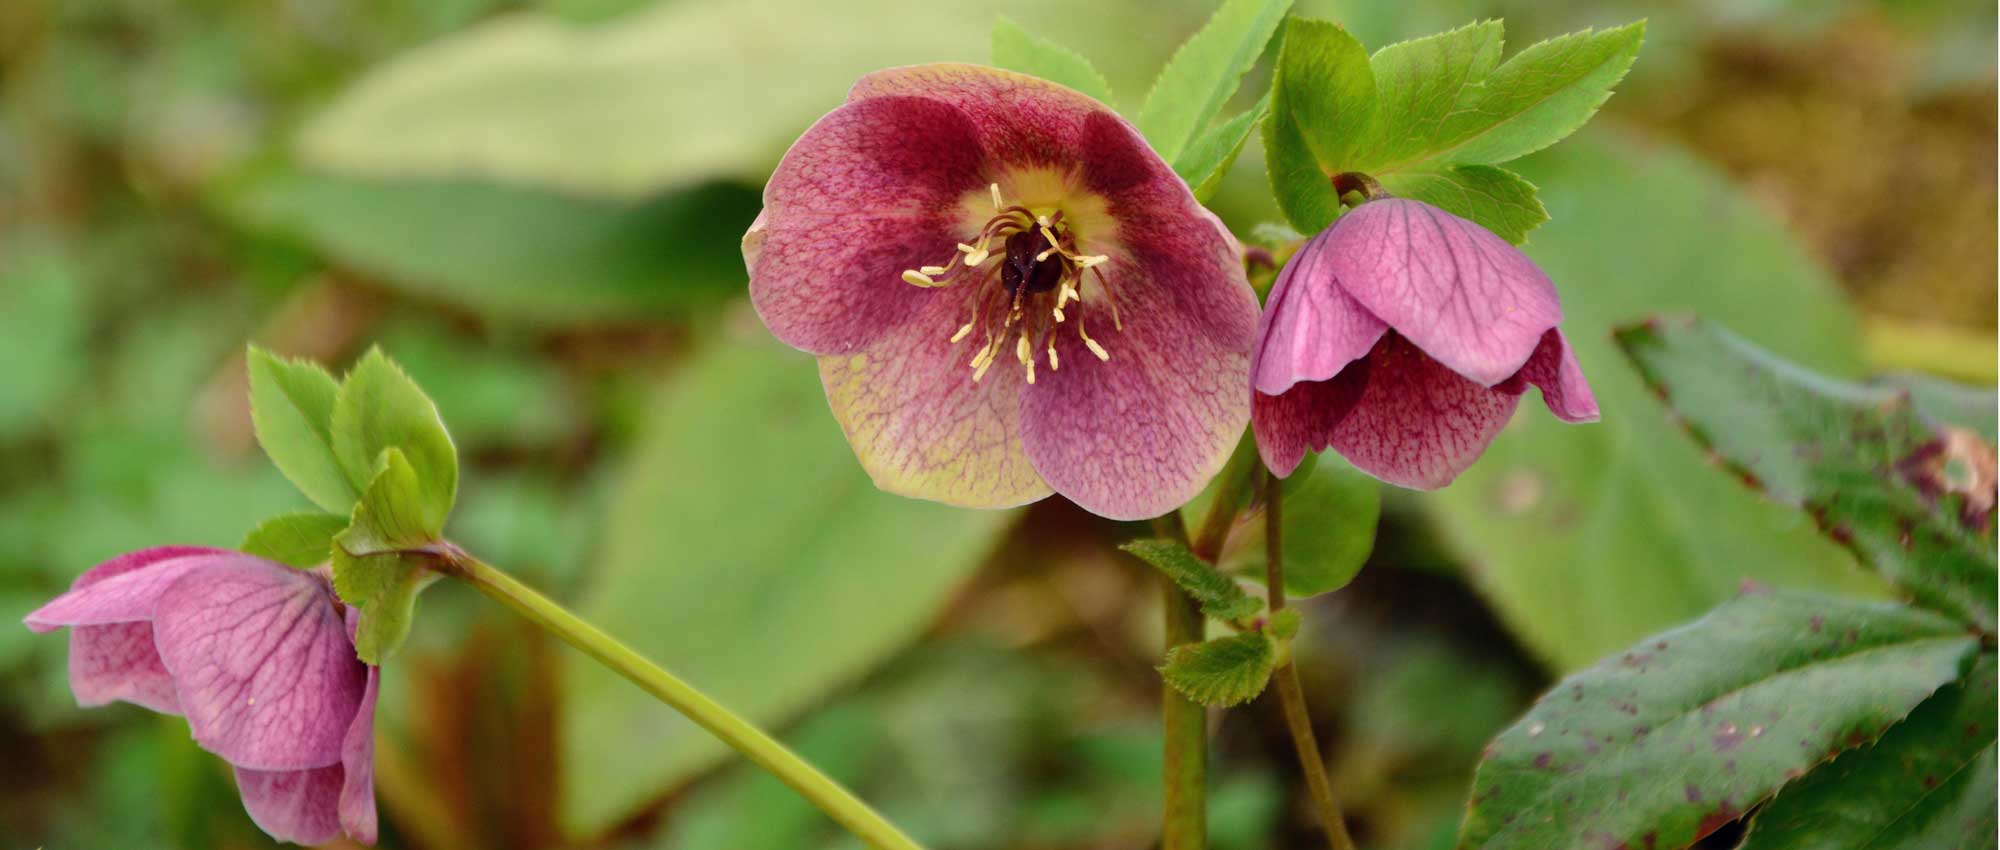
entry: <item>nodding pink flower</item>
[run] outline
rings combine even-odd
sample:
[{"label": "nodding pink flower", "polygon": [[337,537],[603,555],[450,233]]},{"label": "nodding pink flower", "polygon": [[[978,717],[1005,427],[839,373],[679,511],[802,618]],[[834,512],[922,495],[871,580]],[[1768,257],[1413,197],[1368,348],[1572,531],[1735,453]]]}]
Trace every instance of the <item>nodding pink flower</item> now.
[{"label": "nodding pink flower", "polygon": [[1268,298],[1255,347],[1253,426],[1261,455],[1272,472],[1289,476],[1307,451],[1331,447],[1358,468],[1390,483],[1417,489],[1442,488],[1472,464],[1509,420],[1522,393],[1533,383],[1554,415],[1567,422],[1596,421],[1598,406],[1558,325],[1563,318],[1555,289],[1545,274],[1514,246],[1474,223],[1414,200],[1386,198],[1360,204],[1306,244],[1283,268]]},{"label": "nodding pink flower", "polygon": [[24,618],[27,626],[38,633],[71,626],[69,678],[79,704],[92,707],[120,700],[187,718],[195,742],[234,766],[239,792],[252,819],[273,838],[304,844],[321,844],[341,834],[372,845],[377,831],[372,772],[373,724],[379,671],[358,660],[351,640],[357,612],[341,607],[325,577],[236,552],[190,547],[161,547],[127,554],[94,567],[77,578],[69,591]]},{"label": "nodding pink flower", "polygon": [[742,241],[753,304],[766,325],[783,342],[817,356],[831,408],[864,467],[884,490],[963,506],[1007,508],[1059,493],[1099,515],[1127,520],[1163,514],[1195,496],[1223,464],[1248,418],[1247,375],[1258,307],[1243,274],[1240,245],[1130,125],[1096,100],[1050,82],[991,68],[944,64],[885,70],[860,79],[844,104],[818,121],[791,147],[764,190],[765,209]]}]

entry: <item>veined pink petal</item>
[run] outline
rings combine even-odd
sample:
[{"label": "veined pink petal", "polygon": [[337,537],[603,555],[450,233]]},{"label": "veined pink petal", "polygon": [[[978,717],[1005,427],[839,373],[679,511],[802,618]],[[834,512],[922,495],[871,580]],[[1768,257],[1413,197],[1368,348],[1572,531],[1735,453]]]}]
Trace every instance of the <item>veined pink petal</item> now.
[{"label": "veined pink petal", "polygon": [[[338,818],[343,830],[354,840],[371,845],[376,842],[378,826],[373,780],[374,720],[380,678],[379,667],[368,666],[363,697],[343,739],[341,754],[343,780],[338,799]],[[347,619],[350,637],[358,626],[358,611],[350,607]]]},{"label": "veined pink petal", "polygon": [[[179,706],[173,683],[161,663],[153,642],[151,622],[139,621],[73,626],[70,636],[69,682],[79,705],[90,707],[122,700],[164,713],[179,714]],[[78,591],[116,577],[179,559],[226,553],[208,548],[169,546],[128,553],[93,567],[73,581],[69,599],[52,613],[50,605],[28,616],[28,627],[42,632],[60,625],[50,618],[67,609],[73,616],[82,611],[104,612],[130,609],[134,596],[114,590],[78,595]],[[163,576],[176,576],[184,566],[166,567]]]},{"label": "veined pink petal", "polygon": [[101,564],[79,576],[72,585],[72,589],[25,617],[24,622],[34,632],[48,632],[60,627],[139,622],[153,619],[157,599],[165,589],[191,569],[241,556],[230,552],[192,547],[162,547],[127,554]]},{"label": "veined pink petal", "polygon": [[986,152],[989,168],[1049,168],[1065,172],[1076,165],[1086,118],[1092,115],[1111,116],[1110,108],[1072,89],[1028,75],[972,64],[937,63],[880,70],[860,78],[848,93],[849,104],[884,98],[919,97],[951,104],[967,114],[980,146]]},{"label": "veined pink petal", "polygon": [[1013,507],[1046,497],[1051,491],[1027,460],[1020,439],[1022,373],[1006,359],[975,383],[969,361],[984,341],[978,333],[952,345],[949,335],[970,318],[972,287],[942,290],[917,319],[897,329],[859,353],[820,357],[820,372],[832,410],[862,464],[881,490],[973,508]]},{"label": "veined pink petal", "polygon": [[344,770],[339,764],[323,767],[292,771],[267,771],[236,767],[235,772],[238,791],[253,822],[273,839],[305,845],[324,844],[341,834],[341,821],[338,810]]},{"label": "veined pink petal", "polygon": [[238,767],[262,771],[293,771],[339,764],[343,741],[364,694],[366,669],[356,656],[329,586],[317,576],[242,554],[187,572],[159,597],[153,632],[163,662],[174,681],[196,742]]},{"label": "veined pink petal", "polygon": [[1349,296],[1335,279],[1327,245],[1333,230],[1318,234],[1295,254],[1280,273],[1271,289],[1259,326],[1253,369],[1254,389],[1276,397],[1297,383],[1326,381],[1371,350],[1388,327]]},{"label": "veined pink petal", "polygon": [[1594,422],[1599,419],[1599,408],[1572,350],[1559,330],[1552,329],[1545,333],[1535,352],[1519,372],[1496,389],[1518,394],[1525,391],[1527,383],[1541,388],[1544,403],[1557,418],[1570,423]]},{"label": "veined pink petal", "polygon": [[1325,449],[1338,425],[1347,417],[1367,386],[1371,361],[1365,357],[1353,362],[1333,377],[1325,380],[1297,382],[1281,394],[1254,393],[1252,410],[1252,425],[1260,456],[1268,469],[1280,478],[1290,476],[1307,453]]},{"label": "veined pink petal", "polygon": [[903,282],[903,271],[950,260],[957,243],[974,235],[959,211],[963,197],[986,189],[984,155],[966,115],[948,101],[915,97],[886,97],[842,106],[823,117],[789,149],[764,190],[765,208],[742,242],[753,304],[771,332],[789,345],[817,354],[852,353],[908,320],[934,293]]},{"label": "veined pink petal", "polygon": [[1474,223],[1414,200],[1391,198],[1364,203],[1335,222],[1326,249],[1335,278],[1355,301],[1435,360],[1485,388],[1497,385],[1521,369],[1545,333],[1563,318],[1553,284],[1533,262],[1507,242]]}]

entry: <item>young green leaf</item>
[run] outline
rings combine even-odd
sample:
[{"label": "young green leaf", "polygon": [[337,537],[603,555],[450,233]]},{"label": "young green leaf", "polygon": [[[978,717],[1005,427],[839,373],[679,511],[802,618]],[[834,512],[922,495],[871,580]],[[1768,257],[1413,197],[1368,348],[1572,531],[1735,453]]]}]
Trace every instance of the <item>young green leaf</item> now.
[{"label": "young green leaf", "polygon": [[1340,589],[1355,577],[1372,551],[1381,507],[1380,483],[1335,457],[1322,457],[1307,476],[1294,475],[1285,482],[1282,537],[1284,582],[1288,595],[1303,598]]},{"label": "young green leaf", "polygon": [[342,516],[350,511],[361,489],[345,474],[335,452],[331,432],[337,385],[331,375],[314,363],[282,359],[254,345],[247,350],[246,363],[249,377],[252,420],[257,439],[275,466],[317,506]]},{"label": "young green leaf", "polygon": [[414,468],[400,449],[390,448],[383,451],[381,470],[369,485],[355,508],[350,525],[337,537],[336,542],[349,554],[358,556],[415,549],[436,542],[442,535],[442,516],[432,516],[427,508],[422,482]]},{"label": "young green leaf", "polygon": [[1994,656],[1982,653],[1967,677],[1940,691],[1870,747],[1847,753],[1788,786],[1755,817],[1740,850],[1871,850],[1993,847],[1996,830],[1996,779],[1995,738],[1996,684]]},{"label": "young green leaf", "polygon": [[388,449],[397,449],[408,463],[416,484],[414,517],[398,518],[436,534],[449,514],[456,494],[457,461],[454,447],[434,405],[416,384],[379,349],[371,349],[345,378],[338,391],[332,411],[332,442],[335,455],[357,490],[365,490],[378,478]]},{"label": "young green leaf", "polygon": [[425,567],[421,557],[395,552],[356,557],[338,546],[333,551],[334,588],[343,601],[360,609],[360,617],[355,637],[356,654],[366,663],[379,666],[396,652],[407,638],[413,621],[417,595],[440,575]]},{"label": "young green leaf", "polygon": [[1536,187],[1520,176],[1496,166],[1464,165],[1406,170],[1384,176],[1379,182],[1392,194],[1425,202],[1478,223],[1512,243],[1520,244],[1526,241],[1529,232],[1550,218],[1537,195]]},{"label": "young green leaf", "polygon": [[1268,94],[1250,109],[1212,127],[1195,138],[1174,162],[1175,171],[1188,183],[1198,201],[1205,201],[1212,196],[1224,176],[1236,160],[1244,144],[1269,111],[1270,98]]},{"label": "young green leaf", "polygon": [[997,19],[991,37],[991,61],[995,66],[1032,75],[1072,88],[1109,106],[1113,104],[1111,89],[1107,80],[1084,56],[1056,42],[1029,33],[1004,14]]},{"label": "young green leaf", "polygon": [[1995,626],[1995,596],[2000,593],[2000,570],[1996,570],[1992,515],[1995,497],[1992,448],[1968,432],[1935,427],[1900,389],[1840,383],[1780,360],[1719,327],[1688,318],[1656,320],[1617,332],[1617,340],[1651,387],[1672,408],[1688,431],[1745,481],[1777,501],[1804,509],[1827,535],[1851,549],[1861,561],[1910,593],[1919,603],[1962,617],[1989,631]]},{"label": "young green leaf", "polygon": [[1160,669],[1165,680],[1189,699],[1204,705],[1224,707],[1248,701],[1263,691],[1276,664],[1276,641],[1260,629],[1202,642],[1174,647],[1167,653],[1166,662]]},{"label": "young green leaf", "polygon": [[1376,86],[1366,49],[1344,29],[1328,22],[1295,18],[1289,20],[1273,79],[1271,114],[1264,123],[1263,140],[1270,179],[1278,205],[1295,227],[1306,233],[1315,233],[1330,225],[1340,212],[1339,199],[1327,181],[1331,173],[1324,164],[1360,159],[1354,147],[1372,119]]},{"label": "young green leaf", "polygon": [[1459,847],[1469,850],[1597,846],[1685,847],[1745,812],[1790,780],[1834,753],[1873,740],[1958,674],[1977,648],[1977,638],[1946,617],[1905,606],[1794,592],[1751,592],[1726,603],[1695,623],[1654,636],[1561,682],[1490,745],[1477,773]]},{"label": "young green leaf", "polygon": [[1180,155],[1208,126],[1238,88],[1242,77],[1258,59],[1291,5],[1291,0],[1226,0],[1208,22],[1185,43],[1163,69],[1140,110],[1135,123],[1162,158],[1176,163]]},{"label": "young green leaf", "polygon": [[312,567],[329,561],[334,538],[348,526],[348,520],[338,515],[314,512],[299,512],[279,515],[266,520],[248,533],[239,548],[243,552],[296,567]]},{"label": "young green leaf", "polygon": [[1421,163],[1437,150],[1443,129],[1453,122],[1467,96],[1499,65],[1505,36],[1501,22],[1488,20],[1454,30],[1386,46],[1369,58],[1376,91],[1365,131],[1350,137],[1344,150],[1329,153],[1321,164],[1343,171],[1363,171],[1381,177],[1408,164]]},{"label": "young green leaf", "polygon": [[1197,557],[1182,543],[1163,539],[1143,539],[1126,542],[1120,548],[1156,567],[1191,597],[1198,601],[1207,617],[1227,622],[1252,615],[1261,610],[1262,602],[1246,594],[1237,583]]},{"label": "young green leaf", "polygon": [[1467,91],[1433,136],[1433,161],[1454,164],[1492,164],[1505,162],[1545,148],[1579,129],[1602,105],[1636,59],[1644,34],[1644,21],[1610,29],[1572,33],[1529,46],[1490,74],[1478,88]]}]

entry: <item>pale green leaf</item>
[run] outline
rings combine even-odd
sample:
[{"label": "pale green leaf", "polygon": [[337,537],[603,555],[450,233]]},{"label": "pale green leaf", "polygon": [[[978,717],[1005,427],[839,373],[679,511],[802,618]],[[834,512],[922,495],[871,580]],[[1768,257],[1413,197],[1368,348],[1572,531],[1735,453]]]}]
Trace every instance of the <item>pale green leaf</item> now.
[{"label": "pale green leaf", "polygon": [[1472,221],[1517,245],[1525,242],[1529,232],[1549,219],[1537,195],[1536,187],[1518,175],[1496,166],[1466,165],[1405,170],[1384,176],[1380,182],[1392,194],[1425,202]]},{"label": "pale green leaf", "polygon": [[266,520],[247,534],[239,548],[243,552],[297,567],[312,567],[329,561],[334,537],[348,526],[349,520],[338,515],[316,512],[298,512],[279,515]]},{"label": "pale green leaf", "polygon": [[1109,106],[1113,104],[1111,88],[1101,73],[1082,55],[1054,41],[1029,33],[1008,17],[1001,16],[996,21],[991,38],[991,61],[995,66],[1028,74],[1069,87]]},{"label": "pale green leaf", "polygon": [[332,413],[338,387],[333,377],[315,363],[282,359],[254,346],[248,350],[246,361],[249,379],[252,421],[258,441],[271,461],[310,501],[329,512],[344,515],[351,510],[361,488],[343,469],[335,453],[331,432]]},{"label": "pale green leaf", "polygon": [[456,451],[433,403],[411,379],[379,349],[370,349],[345,377],[338,390],[332,414],[332,440],[334,452],[349,480],[364,492],[382,471],[388,450],[397,449],[408,464],[416,485],[414,515],[397,521],[435,534],[442,529],[456,495],[457,467]]},{"label": "pale green leaf", "polygon": [[1276,664],[1276,644],[1272,636],[1259,629],[1225,637],[1174,647],[1167,653],[1166,662],[1160,669],[1165,680],[1187,698],[1203,705],[1225,707],[1248,701],[1263,691]]},{"label": "pale green leaf", "polygon": [[1316,233],[1332,223],[1340,212],[1339,200],[1328,181],[1332,173],[1323,164],[1359,159],[1352,149],[1372,120],[1376,86],[1366,50],[1346,29],[1323,21],[1294,18],[1288,23],[1273,79],[1271,115],[1264,123],[1263,141],[1270,182],[1279,206],[1289,221],[1303,233]]},{"label": "pale green leaf", "polygon": [[400,448],[383,449],[378,472],[356,505],[350,523],[335,541],[349,554],[358,556],[416,549],[440,540],[442,527],[428,512],[423,482]]},{"label": "pale green leaf", "polygon": [[441,576],[426,567],[424,557],[394,552],[356,557],[337,545],[333,551],[334,586],[341,600],[360,609],[360,616],[354,640],[357,656],[365,663],[378,666],[393,656],[407,639],[413,623],[416,600],[421,591]]},{"label": "pale green leaf", "polygon": [[1256,614],[1262,607],[1262,602],[1247,595],[1236,582],[1199,558],[1183,544],[1173,540],[1143,539],[1123,543],[1120,548],[1158,569],[1198,603],[1208,617],[1223,621],[1230,621]]},{"label": "pale green leaf", "polygon": [[1461,120],[1457,112],[1499,63],[1505,38],[1502,23],[1489,20],[1446,32],[1386,46],[1369,58],[1376,89],[1366,131],[1349,140],[1344,148],[1326,152],[1321,163],[1332,171],[1364,171],[1379,178],[1387,173],[1429,160],[1440,145],[1443,132]]},{"label": "pale green leaf", "polygon": [[1636,59],[1644,34],[1644,21],[1601,31],[1587,30],[1544,41],[1526,48],[1492,73],[1477,89],[1467,92],[1455,110],[1431,136],[1433,152],[1427,158],[1437,162],[1457,164],[1491,164],[1509,161],[1549,146],[1584,125],[1608,97]]},{"label": "pale green leaf", "polygon": [[1172,163],[1205,130],[1240,86],[1241,78],[1259,58],[1291,5],[1291,0],[1225,0],[1210,20],[1181,47],[1160,73],[1139,112],[1135,123],[1163,158]]},{"label": "pale green leaf", "polygon": [[1250,109],[1212,127],[1197,137],[1174,162],[1175,170],[1189,185],[1198,201],[1206,201],[1218,187],[1222,179],[1236,160],[1244,145],[1269,111],[1270,98],[1268,94]]}]

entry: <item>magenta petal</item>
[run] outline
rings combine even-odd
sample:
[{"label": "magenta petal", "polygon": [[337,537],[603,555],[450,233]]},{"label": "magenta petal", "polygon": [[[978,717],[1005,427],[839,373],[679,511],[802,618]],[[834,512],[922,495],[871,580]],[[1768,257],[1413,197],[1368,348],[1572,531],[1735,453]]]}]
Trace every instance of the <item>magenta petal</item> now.
[{"label": "magenta petal", "polygon": [[1443,487],[1472,465],[1508,421],[1518,401],[1518,395],[1478,385],[1437,362],[1398,335],[1387,335],[1369,356],[1366,383],[1349,410],[1335,422],[1323,422],[1322,439],[1357,468],[1391,484],[1425,490]]},{"label": "magenta petal", "polygon": [[965,114],[947,102],[914,97],[889,97],[847,104],[824,116],[791,147],[764,189],[765,208],[742,242],[753,305],[772,333],[787,344],[819,355],[856,351],[907,319],[935,293],[901,281],[903,271],[950,261],[957,243],[973,236],[978,227],[962,222],[961,201],[967,196],[986,198],[984,155]]},{"label": "magenta petal", "polygon": [[[850,104],[885,98],[920,97],[954,105],[966,115],[992,170],[1015,167],[1067,170],[1076,164],[1086,121],[1093,115],[1113,116],[1108,107],[1076,91],[1035,77],[985,66],[950,63],[937,63],[880,70],[860,78],[848,93]],[[1159,160],[1148,150],[1149,159]]]},{"label": "magenta petal", "polygon": [[374,718],[379,682],[379,668],[369,667],[363,697],[342,743],[341,764],[344,775],[338,801],[339,821],[343,830],[354,840],[371,845],[377,841],[377,816],[373,780]]},{"label": "magenta petal", "polygon": [[153,632],[165,667],[173,676],[196,742],[238,767],[266,771],[293,771],[336,764],[341,758],[342,743],[363,696],[367,667],[358,660],[329,588],[318,576],[240,554],[187,573],[160,597]]},{"label": "magenta petal", "polygon": [[308,845],[327,843],[341,833],[341,822],[338,812],[342,783],[342,768],[338,765],[294,771],[264,771],[238,767],[235,771],[238,790],[246,810],[259,828],[276,840]]},{"label": "magenta petal", "polygon": [[1524,391],[1529,383],[1541,388],[1544,403],[1557,418],[1570,423],[1594,422],[1599,419],[1599,408],[1572,350],[1559,330],[1551,329],[1543,337],[1534,354],[1518,373],[1495,389],[1518,394]]},{"label": "magenta petal", "polygon": [[1318,381],[1300,381],[1281,394],[1255,393],[1252,408],[1252,426],[1259,453],[1267,468],[1278,477],[1289,477],[1307,453],[1326,448],[1335,430],[1351,411],[1367,386],[1371,361],[1365,358],[1354,362],[1331,379]]},{"label": "magenta petal", "polygon": [[81,575],[73,582],[71,590],[26,616],[23,621],[34,632],[47,632],[59,627],[139,622],[152,619],[159,596],[189,570],[224,559],[241,556],[226,551],[191,547],[161,547],[127,554],[99,565]]},{"label": "magenta petal", "polygon": [[1324,381],[1335,376],[1351,362],[1366,355],[1388,327],[1347,294],[1335,279],[1327,245],[1333,230],[1328,230],[1315,237],[1294,255],[1276,279],[1259,323],[1257,347],[1253,355],[1254,388],[1260,393],[1277,396],[1297,383]]},{"label": "magenta petal", "polygon": [[[79,704],[88,708],[122,700],[164,713],[180,713],[174,685],[161,663],[153,642],[149,611],[139,621],[74,626],[70,634],[69,684]],[[143,598],[113,590],[79,595],[78,590],[164,562],[200,555],[226,554],[220,550],[179,546],[155,548],[129,553],[97,565],[74,579],[70,595],[27,617],[29,627],[41,632],[62,625],[56,619],[131,610],[129,603]],[[186,565],[170,568],[155,578],[177,576]]]},{"label": "magenta petal", "polygon": [[1482,386],[1492,387],[1519,371],[1546,332],[1559,323],[1562,315],[1554,287],[1545,274],[1515,247],[1474,223],[1417,201],[1391,198],[1364,203],[1335,222],[1326,251],[1338,282],[1359,304],[1433,358]]}]

